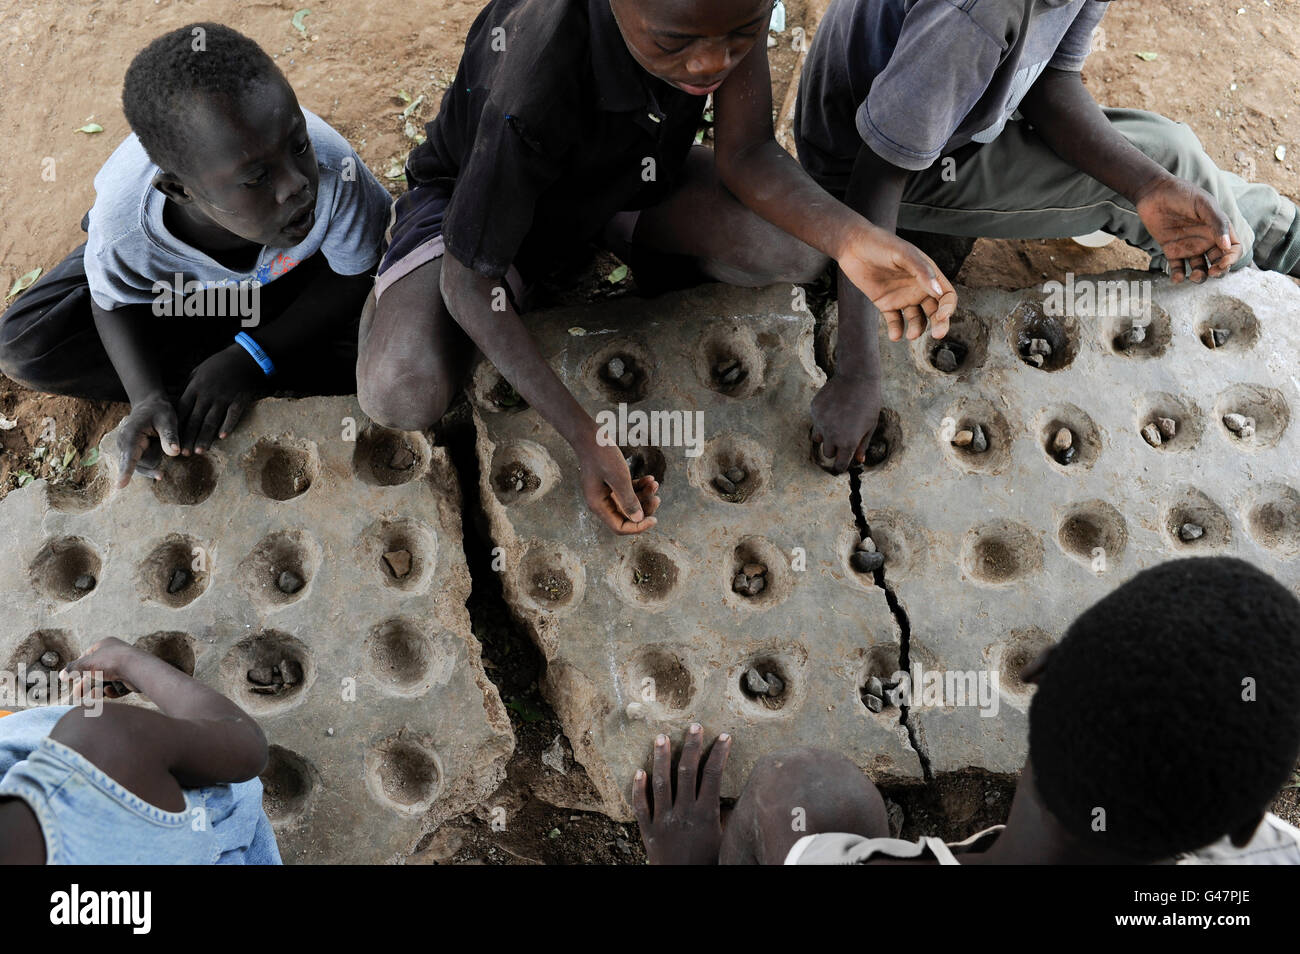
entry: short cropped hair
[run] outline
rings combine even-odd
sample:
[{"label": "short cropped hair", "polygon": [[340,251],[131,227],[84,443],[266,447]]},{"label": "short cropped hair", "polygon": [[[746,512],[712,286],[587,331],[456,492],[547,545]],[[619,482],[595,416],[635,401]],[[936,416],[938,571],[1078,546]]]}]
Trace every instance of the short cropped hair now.
[{"label": "short cropped hair", "polygon": [[1061,825],[1084,845],[1093,844],[1137,861],[1156,861],[1201,848],[1259,819],[1289,776],[1300,753],[1300,602],[1286,587],[1242,560],[1221,557],[1176,560],[1142,572],[1080,615],[1051,654],[1031,704],[1029,726],[1030,763],[1042,802]]},{"label": "short cropped hair", "polygon": [[183,115],[199,95],[236,99],[262,82],[287,82],[270,56],[250,38],[222,24],[200,21],[159,36],[135,56],[127,70],[123,90],[123,105],[127,120],[151,159],[165,171],[188,171],[190,164]]}]

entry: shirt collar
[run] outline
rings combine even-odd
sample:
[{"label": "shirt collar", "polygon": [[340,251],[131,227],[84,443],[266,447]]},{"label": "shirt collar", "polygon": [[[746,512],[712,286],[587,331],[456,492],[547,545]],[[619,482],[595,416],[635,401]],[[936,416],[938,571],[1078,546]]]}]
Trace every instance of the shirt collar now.
[{"label": "shirt collar", "polygon": [[644,107],[649,100],[645,81],[649,76],[632,56],[615,20],[608,0],[588,0],[590,27],[590,49],[599,105],[604,110],[618,112],[632,111]]}]

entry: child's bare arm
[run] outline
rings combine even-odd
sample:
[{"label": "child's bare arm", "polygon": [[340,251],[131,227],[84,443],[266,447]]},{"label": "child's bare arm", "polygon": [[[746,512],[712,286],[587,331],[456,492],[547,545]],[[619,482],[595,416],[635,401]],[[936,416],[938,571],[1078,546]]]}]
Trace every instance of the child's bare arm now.
[{"label": "child's bare arm", "polygon": [[[305,283],[303,293],[272,321],[246,329],[277,368],[291,365],[303,347],[331,337],[341,322],[360,312],[373,281],[368,275],[342,276],[333,271],[323,253],[318,253],[299,265],[307,274],[297,277]],[[235,428],[250,403],[268,389],[268,379],[254,358],[235,341],[195,367],[177,404],[183,453],[205,453],[215,439],[224,438]]]},{"label": "child's bare arm", "polygon": [[[267,748],[264,734],[256,722],[232,701],[154,656],[111,637],[101,641],[67,667],[66,674],[72,685],[80,681],[83,692],[89,692],[94,672],[100,672],[105,682],[121,681],[150,699],[165,718],[113,715],[119,729],[124,719],[138,732],[128,735],[125,746],[133,757],[144,756],[170,773],[181,786],[188,787],[246,780],[258,774],[265,765]],[[99,751],[104,739],[95,737],[97,719],[85,714],[82,719],[62,720],[50,736],[75,748],[113,775],[100,757],[117,761],[116,755]],[[104,713],[125,707],[105,704]]]},{"label": "child's bare arm", "polygon": [[905,320],[922,315],[930,320],[939,336],[946,332],[947,322],[956,305],[956,296],[949,282],[927,256],[828,194],[776,143],[772,129],[770,78],[766,49],[761,42],[755,46],[715,94],[717,117],[717,167],[724,184],[748,207],[787,232],[837,260],[843,273],[884,313],[897,312]]},{"label": "child's bare arm", "polygon": [[[642,478],[634,484],[620,448],[599,444],[594,420],[570,393],[538,350],[535,342],[504,295],[501,282],[482,276],[465,266],[449,254],[442,259],[440,286],[449,313],[517,392],[574,448],[582,470],[584,495],[589,506],[615,533],[635,535],[655,525],[657,483],[651,478]],[[501,301],[503,310],[493,310],[493,300]]]},{"label": "child's bare arm", "polygon": [[1166,254],[1175,283],[1187,278],[1195,282],[1224,275],[1241,257],[1243,249],[1225,213],[1213,197],[1196,186],[1177,177],[1146,155],[1116,130],[1092,95],[1085,89],[1079,72],[1048,68],[1025,97],[1019,109],[1045,143],[1064,160],[1133,202],[1144,224]]},{"label": "child's bare arm", "polygon": [[164,387],[162,371],[153,359],[148,341],[148,326],[153,319],[148,306],[138,305],[105,310],[92,301],[91,308],[99,336],[128,396],[132,408],[119,434],[119,448],[123,457],[117,486],[125,487],[136,469],[152,435],[157,435],[165,453],[173,457],[180,452],[178,418]]}]

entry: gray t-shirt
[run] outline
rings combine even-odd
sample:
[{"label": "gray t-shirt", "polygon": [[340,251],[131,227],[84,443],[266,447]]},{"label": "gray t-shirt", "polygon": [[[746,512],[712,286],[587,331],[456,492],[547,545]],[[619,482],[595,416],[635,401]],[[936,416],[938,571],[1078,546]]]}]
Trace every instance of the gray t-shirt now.
[{"label": "gray t-shirt", "polygon": [[863,142],[890,164],[912,171],[928,168],[937,158],[970,143],[993,141],[1016,111],[1023,97],[1048,67],[1079,72],[1091,48],[1092,34],[1108,7],[1106,0],[834,0],[818,29],[803,72],[795,121],[799,157],[807,170],[829,190],[842,195]]},{"label": "gray t-shirt", "polygon": [[267,284],[320,251],[336,274],[357,275],[377,265],[391,207],[390,196],[343,137],[319,117],[303,110],[320,171],[315,224],[304,240],[291,248],[263,247],[252,270],[237,273],[172,235],[164,226],[163,211],[167,198],[150,184],[159,171],[133,133],[112,154],[95,177],[96,201],[90,213],[84,263],[92,299],[107,311],[127,305],[151,304],[158,298],[155,281],[171,285],[177,273],[208,288],[255,282]]}]

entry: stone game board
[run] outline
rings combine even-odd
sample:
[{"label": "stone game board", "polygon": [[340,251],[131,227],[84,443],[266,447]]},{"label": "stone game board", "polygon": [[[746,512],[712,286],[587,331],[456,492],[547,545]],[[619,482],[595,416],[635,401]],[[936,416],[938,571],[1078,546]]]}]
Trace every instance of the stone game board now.
[{"label": "stone game board", "polygon": [[[984,717],[976,707],[918,708],[909,713],[917,744],[934,773],[974,766],[998,772],[1016,771],[1025,756],[1029,691],[1017,674],[1049,642],[1059,640],[1079,612],[1142,569],[1182,556],[1225,553],[1247,559],[1300,593],[1300,429],[1290,420],[1300,394],[1300,289],[1286,277],[1250,269],[1200,287],[1155,280],[1145,342],[1125,348],[1115,343],[1133,322],[1094,307],[1056,321],[1065,342],[1040,370],[1020,360],[1019,332],[1043,327],[1044,291],[962,290],[960,311],[948,337],[968,347],[966,361],[952,374],[937,371],[930,360],[936,344],[926,335],[909,346],[880,343],[888,358],[884,402],[901,446],[884,467],[861,476],[865,516],[885,558],[884,580],[894,589],[910,623],[909,656],[931,670],[998,670],[1001,701],[998,717]],[[989,450],[980,456],[953,446],[944,430],[980,422],[988,432]],[[1077,457],[1064,466],[1047,446],[1061,427],[1072,429]],[[1140,432],[1161,416],[1178,422],[1175,437],[1154,448]],[[1225,427],[1222,417],[1236,411],[1257,419],[1256,436],[1242,440]],[[1201,338],[1215,327],[1232,332],[1221,348],[1208,348]],[[1098,276],[1096,281],[1144,281],[1144,272]],[[1188,542],[1178,532],[1186,522],[1202,527],[1205,535]]]},{"label": "stone game board", "polygon": [[[862,472],[857,515],[849,476],[830,477],[810,458],[808,404],[825,377],[814,362],[813,318],[794,309],[788,286],[755,292],[709,288],[667,298],[532,315],[529,324],[559,375],[590,411],[616,407],[704,411],[706,449],[698,459],[664,447],[661,523],[640,538],[618,538],[598,524],[582,502],[573,452],[534,411],[518,404],[488,364],[479,364],[473,381],[483,502],[502,555],[506,596],[548,659],[547,693],[612,816],[627,818],[631,774],[646,763],[655,732],[678,736],[691,720],[736,736],[723,793],[735,796],[757,756],[792,744],[819,744],[846,752],[880,781],[969,768],[1014,773],[1025,758],[1028,691],[1016,675],[1039,649],[1060,638],[1077,613],[1142,568],[1186,553],[1237,553],[1300,590],[1300,496],[1296,489],[1297,434],[1289,419],[1300,388],[1293,370],[1300,343],[1300,290],[1282,277],[1248,270],[1202,288],[1156,281],[1145,341],[1116,347],[1132,320],[1092,310],[1044,323],[1043,291],[964,290],[950,337],[967,348],[963,365],[947,375],[930,364],[934,341],[881,345],[887,383],[880,431],[891,449],[883,462]],[[915,705],[869,713],[860,694],[869,676],[891,674],[900,662],[939,672],[998,673],[997,706]],[[779,669],[789,694],[775,710],[744,692],[744,671],[754,663]],[[730,581],[741,564],[758,559],[776,569],[772,590],[750,599],[731,592]],[[739,461],[758,478],[751,497],[739,504],[721,498],[710,476]],[[864,522],[886,562],[875,578],[852,571],[848,559]],[[1025,328],[1057,346],[1042,370],[1027,365],[1016,351]],[[719,358],[742,361],[749,377],[727,395],[710,374]],[[978,422],[990,444],[982,455],[953,446],[951,434]],[[1175,419],[1178,432],[1157,449],[1142,439],[1141,427],[1159,418]],[[1062,427],[1071,429],[1076,456],[1067,466],[1051,456],[1047,445]],[[1233,411],[1256,418],[1257,435],[1243,442],[1221,423]],[[599,373],[614,356],[634,375],[616,387]],[[1221,348],[1207,349],[1199,337],[1213,327],[1233,332]],[[789,568],[795,546],[807,553],[806,571]],[[1184,522],[1205,532],[1189,544],[1178,536]],[[1145,281],[1148,275],[1127,273],[1099,280]],[[898,599],[892,614],[885,587]]]},{"label": "stone game board", "polygon": [[[537,412],[505,398],[495,369],[480,362],[470,384],[478,433],[481,491],[494,542],[501,547],[504,593],[547,659],[546,693],[611,816],[627,819],[632,774],[647,761],[652,739],[659,730],[678,738],[692,720],[736,736],[725,780],[725,794],[735,796],[758,756],[810,742],[841,749],[878,778],[920,779],[922,767],[894,708],[871,714],[859,700],[859,687],[869,675],[893,673],[900,659],[899,631],[882,589],[847,565],[859,533],[851,505],[849,476],[828,474],[811,459],[806,408],[826,378],[814,361],[814,321],[810,312],[796,310],[789,285],[756,292],[714,286],[652,301],[627,299],[596,309],[561,310],[529,316],[529,327],[564,382],[590,412],[627,403],[628,410],[702,412],[705,439],[700,456],[688,457],[683,447],[662,447],[649,469],[661,476],[663,506],[659,526],[635,538],[617,537],[588,511],[581,494],[575,455]],[[733,577],[751,562],[767,566],[767,588],[752,598],[732,592]],[[747,693],[743,676],[750,667],[777,674],[785,689],[778,699]],[[711,483],[715,473],[740,465],[748,480],[728,499]],[[747,375],[728,392],[713,375],[721,359],[740,362]],[[604,380],[600,370],[618,356],[633,377],[627,391]]]},{"label": "stone game board", "polygon": [[[514,744],[507,714],[484,672],[465,606],[471,582],[463,556],[459,488],[445,452],[418,434],[401,434],[372,426],[350,398],[259,402],[232,436],[203,457],[167,461],[163,483],[136,479],[122,491],[109,488],[116,467],[115,432],[104,439],[99,474],[83,493],[69,493],[39,481],[0,501],[0,534],[11,554],[0,569],[0,658],[11,671],[53,649],[66,662],[108,634],[144,646],[241,703],[262,725],[271,744],[264,799],[286,862],[373,863],[397,860],[442,820],[474,808],[498,787]],[[249,670],[283,666],[290,678],[259,691],[248,678]]]}]

